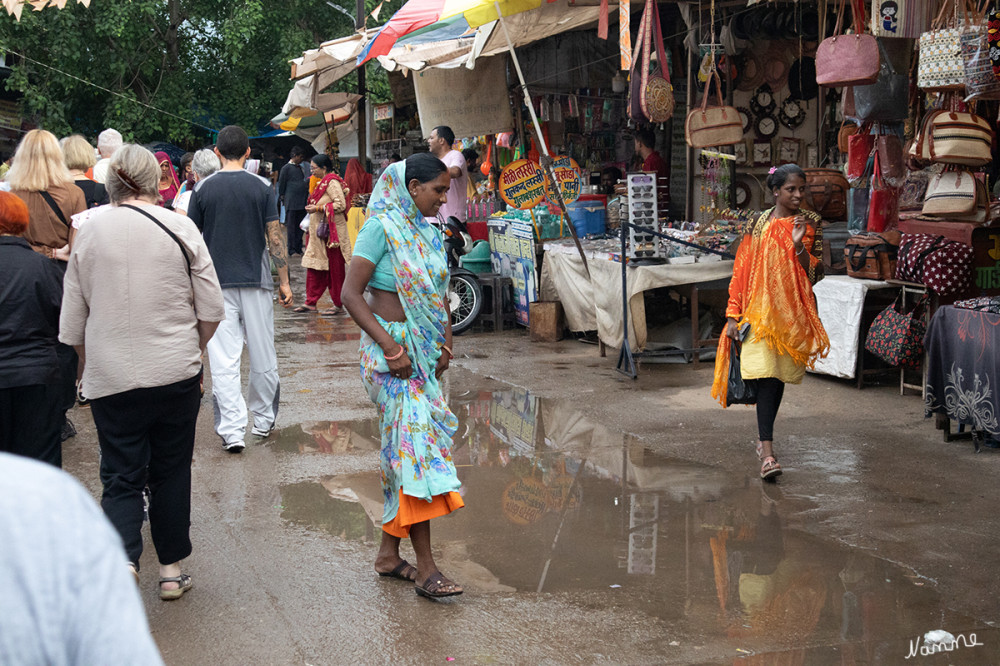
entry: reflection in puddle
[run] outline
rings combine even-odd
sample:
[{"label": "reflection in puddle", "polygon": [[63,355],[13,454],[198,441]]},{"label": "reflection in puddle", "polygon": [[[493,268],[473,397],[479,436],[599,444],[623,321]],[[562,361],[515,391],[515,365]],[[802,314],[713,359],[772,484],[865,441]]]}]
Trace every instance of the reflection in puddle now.
[{"label": "reflection in puddle", "polygon": [[[453,449],[467,508],[434,523],[435,541],[444,551],[460,545],[463,559],[479,570],[492,582],[477,589],[557,593],[588,591],[603,594],[590,602],[602,607],[623,604],[700,636],[724,636],[750,654],[795,647],[781,663],[902,663],[908,641],[932,629],[945,628],[954,633],[975,630],[977,622],[945,609],[938,594],[900,568],[865,553],[782,527],[780,486],[654,453],[628,436],[594,422],[567,403],[539,399],[522,390],[455,396],[450,403],[461,421]],[[282,487],[283,519],[347,539],[377,541],[383,500],[376,470],[366,474],[337,476]],[[377,422],[305,424],[281,431],[269,445],[283,451],[333,454],[379,450]],[[750,658],[740,663],[774,663]]]}]

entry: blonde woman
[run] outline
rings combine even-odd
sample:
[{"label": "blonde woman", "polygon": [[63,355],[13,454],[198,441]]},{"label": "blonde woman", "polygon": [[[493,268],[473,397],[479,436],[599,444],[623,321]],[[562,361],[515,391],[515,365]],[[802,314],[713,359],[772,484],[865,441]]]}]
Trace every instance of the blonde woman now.
[{"label": "blonde woman", "polygon": [[66,165],[75,185],[83,191],[88,209],[108,202],[106,189],[103,185],[86,176],[86,172],[96,165],[96,158],[94,149],[84,137],[78,134],[61,139],[60,143]]},{"label": "blonde woman", "polygon": [[[30,224],[24,236],[34,250],[50,258],[61,259],[61,263],[67,260],[71,216],[87,209],[84,193],[75,184],[67,168],[57,138],[50,132],[43,130],[32,130],[26,134],[17,148],[7,180],[12,192],[26,203],[29,210]],[[57,256],[59,250],[66,251]]]},{"label": "blonde woman", "polygon": [[[56,137],[46,130],[32,130],[26,134],[17,148],[7,180],[13,194],[25,202],[28,208],[30,222],[23,236],[33,250],[53,260],[58,270],[60,282],[65,272],[69,253],[70,217],[87,209],[82,189],[75,186],[66,165]],[[60,368],[59,394],[62,417],[62,431],[60,435],[62,442],[75,435],[76,431],[71,421],[64,416],[76,401],[77,356],[73,348],[59,343],[56,350]]]}]

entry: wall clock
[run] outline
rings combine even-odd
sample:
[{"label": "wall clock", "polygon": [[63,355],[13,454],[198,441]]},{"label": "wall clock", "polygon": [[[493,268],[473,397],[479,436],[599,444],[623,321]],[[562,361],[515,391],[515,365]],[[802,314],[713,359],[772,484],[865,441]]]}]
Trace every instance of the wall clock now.
[{"label": "wall clock", "polygon": [[754,114],[758,116],[770,114],[775,110],[776,106],[772,90],[766,83],[757,89],[750,98],[750,107]]},{"label": "wall clock", "polygon": [[790,129],[798,128],[805,121],[805,110],[803,107],[803,103],[799,100],[789,98],[782,103],[780,108],[778,117],[781,123]]},{"label": "wall clock", "polygon": [[762,115],[757,118],[755,122],[755,128],[757,136],[763,139],[771,139],[777,134],[779,125],[777,119],[771,115]]}]

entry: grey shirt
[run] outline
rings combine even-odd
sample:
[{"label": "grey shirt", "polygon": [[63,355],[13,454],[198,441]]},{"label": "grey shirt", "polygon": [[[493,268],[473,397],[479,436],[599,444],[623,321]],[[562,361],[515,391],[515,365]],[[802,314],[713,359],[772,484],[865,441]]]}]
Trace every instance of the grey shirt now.
[{"label": "grey shirt", "polygon": [[297,165],[290,162],[282,167],[279,173],[278,188],[278,194],[288,210],[304,210],[308,195],[308,184],[309,178],[308,163],[304,161]]},{"label": "grey shirt", "polygon": [[47,464],[0,452],[0,642],[0,663],[22,666],[60,666],[102,664],[159,665],[163,663],[150,632],[141,599],[126,563],[127,559],[120,538],[86,490],[69,475]]}]

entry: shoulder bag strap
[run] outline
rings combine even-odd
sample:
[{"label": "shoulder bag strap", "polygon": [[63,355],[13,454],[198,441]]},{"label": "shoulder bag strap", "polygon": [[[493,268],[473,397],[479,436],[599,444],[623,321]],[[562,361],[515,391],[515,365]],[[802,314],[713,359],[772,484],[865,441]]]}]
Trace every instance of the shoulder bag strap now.
[{"label": "shoulder bag strap", "polygon": [[662,29],[658,10],[654,12],[654,25],[655,33],[654,37],[656,45],[660,71],[660,75],[669,83],[671,83],[671,79],[663,41]]},{"label": "shoulder bag strap", "polygon": [[191,262],[185,247],[178,237],[161,222],[149,213],[135,206],[128,204],[124,204],[120,207],[128,208],[137,212],[143,215],[152,221],[166,233],[179,247],[187,265],[187,268],[190,278],[192,274]]},{"label": "shoulder bag strap", "polygon": [[62,210],[57,204],[51,194],[44,190],[39,192],[49,206],[59,219],[68,229],[71,228]]}]

